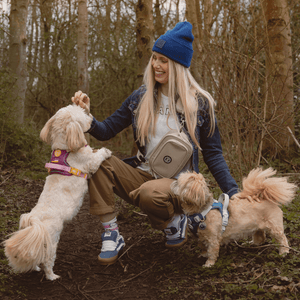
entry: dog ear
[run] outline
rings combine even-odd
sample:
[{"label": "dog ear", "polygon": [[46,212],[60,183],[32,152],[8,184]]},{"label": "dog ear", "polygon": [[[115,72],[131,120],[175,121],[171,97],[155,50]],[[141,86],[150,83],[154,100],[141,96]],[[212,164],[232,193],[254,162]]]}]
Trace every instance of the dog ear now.
[{"label": "dog ear", "polygon": [[51,132],[54,120],[55,120],[55,115],[49,119],[43,128],[40,133],[40,138],[45,142],[49,144],[51,144]]},{"label": "dog ear", "polygon": [[70,150],[71,151],[75,151],[84,146],[87,144],[83,131],[80,125],[77,121],[71,121],[66,127],[66,139],[68,147]]}]

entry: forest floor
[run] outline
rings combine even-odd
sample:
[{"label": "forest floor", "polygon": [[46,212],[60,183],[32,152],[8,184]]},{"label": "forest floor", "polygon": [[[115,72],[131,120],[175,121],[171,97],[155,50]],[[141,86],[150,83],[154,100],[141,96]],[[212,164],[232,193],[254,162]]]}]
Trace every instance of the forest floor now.
[{"label": "forest floor", "polygon": [[[299,194],[289,207],[284,208],[284,222],[291,249],[286,257],[279,256],[277,248],[269,238],[263,246],[256,247],[245,241],[237,241],[221,247],[219,259],[213,268],[202,268],[205,258],[200,258],[196,240],[189,234],[189,241],[179,250],[167,250],[164,246],[164,235],[159,231],[152,229],[146,216],[137,209],[117,198],[119,210],[118,223],[126,244],[123,253],[115,264],[108,266],[101,266],[96,259],[101,249],[101,234],[103,230],[98,218],[89,214],[88,194],[79,213],[71,222],[65,225],[58,248],[54,270],[61,278],[53,282],[45,279],[43,272],[34,272],[23,274],[16,274],[12,272],[5,257],[2,244],[0,248],[0,298],[4,300],[13,299],[43,300],[58,299],[84,299],[88,300],[101,299],[219,299],[300,299],[300,222],[299,218],[300,202]],[[8,170],[0,172],[0,242],[17,229],[20,214],[29,211],[34,207],[43,188],[44,180],[34,180],[20,175],[20,171]]]}]

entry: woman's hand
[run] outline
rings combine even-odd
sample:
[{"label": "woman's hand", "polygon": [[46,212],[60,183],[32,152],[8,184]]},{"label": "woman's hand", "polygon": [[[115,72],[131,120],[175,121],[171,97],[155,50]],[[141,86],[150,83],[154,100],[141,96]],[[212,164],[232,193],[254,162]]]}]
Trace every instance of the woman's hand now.
[{"label": "woman's hand", "polygon": [[90,100],[88,96],[84,93],[81,91],[79,91],[75,93],[74,97],[71,98],[72,102],[81,107],[85,110],[86,114],[89,114],[90,112]]}]

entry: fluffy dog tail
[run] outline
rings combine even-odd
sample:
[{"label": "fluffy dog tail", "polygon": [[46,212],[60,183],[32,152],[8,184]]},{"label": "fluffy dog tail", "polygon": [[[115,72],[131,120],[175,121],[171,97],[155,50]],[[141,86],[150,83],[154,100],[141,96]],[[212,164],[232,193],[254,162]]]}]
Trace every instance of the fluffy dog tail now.
[{"label": "fluffy dog tail", "polygon": [[29,214],[22,214],[20,221],[20,230],[12,234],[10,238],[4,242],[5,248],[5,253],[9,261],[10,266],[17,272],[26,272],[32,270],[51,256],[52,248],[52,244],[50,236],[44,224],[36,217],[34,217]]},{"label": "fluffy dog tail", "polygon": [[296,190],[298,189],[297,185],[288,182],[288,177],[270,177],[276,174],[275,170],[271,168],[264,170],[257,168],[250,171],[249,175],[243,179],[243,190],[238,195],[238,197],[243,198],[251,198],[259,202],[261,200],[267,200],[277,205],[285,205],[291,202],[295,196]]}]

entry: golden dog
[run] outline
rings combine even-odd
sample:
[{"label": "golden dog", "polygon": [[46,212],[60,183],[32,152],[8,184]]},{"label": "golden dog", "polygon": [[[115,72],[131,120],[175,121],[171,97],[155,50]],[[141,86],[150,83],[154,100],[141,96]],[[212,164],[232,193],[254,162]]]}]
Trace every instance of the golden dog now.
[{"label": "golden dog", "polygon": [[[206,216],[206,229],[197,228],[197,234],[200,246],[204,247],[204,251],[202,255],[208,258],[204,266],[209,267],[214,265],[219,255],[219,249],[221,244],[226,244],[233,240],[246,238],[252,235],[254,244],[259,244],[265,241],[265,232],[270,234],[276,241],[280,245],[278,254],[282,255],[289,252],[288,243],[287,239],[284,233],[283,220],[283,213],[279,206],[280,204],[286,205],[292,201],[298,188],[295,184],[289,183],[285,177],[270,177],[277,173],[271,168],[264,170],[258,168],[251,171],[247,177],[243,179],[243,190],[234,196],[229,202],[228,208],[229,216],[228,224],[222,234],[222,217],[220,212],[216,209],[209,211]],[[171,186],[173,193],[177,195],[181,200],[184,213],[189,216],[200,213],[209,207],[214,202],[213,196],[209,190],[202,174],[187,172],[181,174],[176,182],[175,180]]]}]

